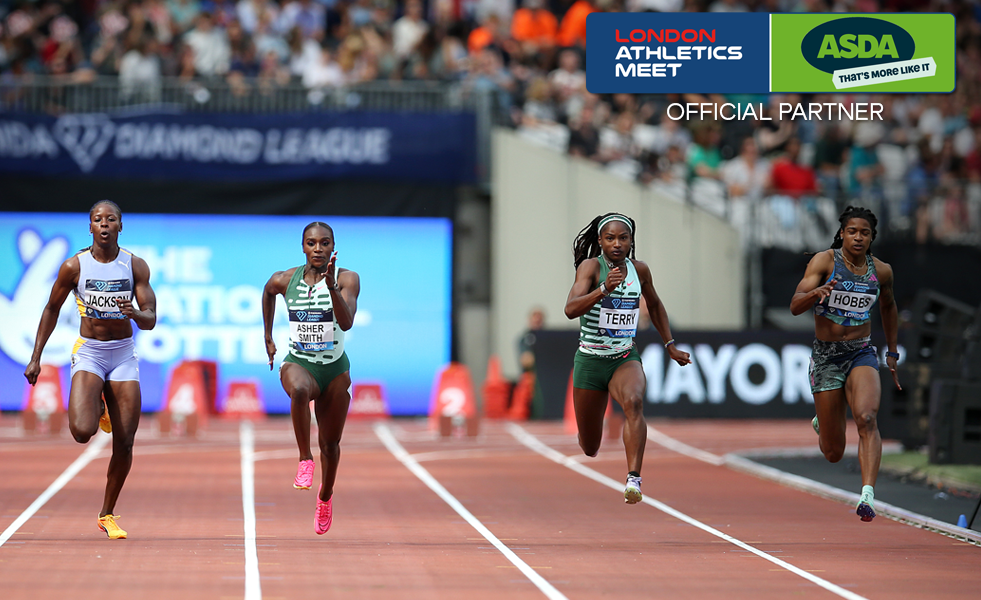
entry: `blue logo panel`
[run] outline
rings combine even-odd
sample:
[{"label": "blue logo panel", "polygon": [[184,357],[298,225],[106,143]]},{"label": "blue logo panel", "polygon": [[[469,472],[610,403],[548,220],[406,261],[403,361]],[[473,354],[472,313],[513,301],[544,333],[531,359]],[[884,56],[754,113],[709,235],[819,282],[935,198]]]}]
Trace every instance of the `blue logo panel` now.
[{"label": "blue logo panel", "polygon": [[587,88],[592,93],[758,93],[769,89],[769,15],[748,13],[735,14],[651,13],[592,13],[587,18]]}]

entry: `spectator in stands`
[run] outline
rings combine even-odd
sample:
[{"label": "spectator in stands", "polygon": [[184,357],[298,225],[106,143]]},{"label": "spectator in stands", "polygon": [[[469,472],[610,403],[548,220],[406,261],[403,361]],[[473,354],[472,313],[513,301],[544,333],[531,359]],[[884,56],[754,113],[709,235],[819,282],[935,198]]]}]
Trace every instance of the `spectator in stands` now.
[{"label": "spectator in stands", "polygon": [[814,154],[813,165],[817,179],[816,184],[826,196],[837,197],[841,191],[840,184],[840,174],[847,145],[841,133],[841,127],[839,123],[832,122],[825,126],[824,131],[816,145]]},{"label": "spectator in stands", "polygon": [[[883,168],[879,161],[876,151],[876,145],[880,142],[882,130],[867,122],[860,122],[856,126],[853,138],[853,144],[849,151],[849,157],[847,165],[848,191],[853,198],[861,198],[861,202],[868,206],[878,206],[882,193],[881,179]],[[894,215],[890,215],[884,208],[876,211],[879,216],[880,225],[887,224]]]},{"label": "spectator in stands", "polygon": [[577,0],[564,15],[561,21],[558,37],[558,44],[565,47],[579,46],[585,48],[586,44],[586,19],[589,14],[600,10],[593,0]]},{"label": "spectator in stands", "polygon": [[175,28],[175,34],[179,36],[183,34],[194,26],[201,9],[198,0],[167,0],[167,5],[170,12],[172,22]]},{"label": "spectator in stands", "polygon": [[313,39],[319,42],[324,36],[326,21],[326,12],[323,5],[313,0],[288,0],[283,6],[279,19],[278,27],[279,31],[291,31],[295,26],[299,28],[304,37]]},{"label": "spectator in stands", "polygon": [[228,70],[230,65],[231,51],[229,43],[224,31],[214,27],[212,17],[209,13],[203,12],[198,15],[196,26],[184,36],[184,43],[194,51],[194,67],[197,74],[204,77],[212,77],[218,75],[224,75]]},{"label": "spectator in stands", "polygon": [[720,179],[719,168],[721,164],[721,156],[719,152],[718,145],[721,136],[718,127],[715,123],[700,122],[693,127],[693,143],[688,147],[687,163],[689,167],[689,178]]},{"label": "spectator in stands", "polygon": [[287,36],[287,40],[290,51],[290,55],[289,66],[291,75],[299,80],[306,71],[311,63],[316,64],[321,60],[321,47],[315,40],[304,36],[299,26],[294,26],[289,32]]},{"label": "spectator in stands", "polygon": [[599,149],[599,133],[593,121],[595,115],[594,108],[587,103],[575,117],[570,118],[570,135],[568,149],[570,155],[592,160],[596,160]]},{"label": "spectator in stands", "polygon": [[405,14],[392,25],[392,41],[394,53],[397,59],[402,60],[407,58],[429,29],[429,25],[422,17],[423,6],[421,0],[407,0],[405,4]]},{"label": "spectator in stands", "polygon": [[559,55],[559,67],[549,74],[549,79],[556,96],[557,105],[562,118],[567,120],[569,116],[577,113],[581,108],[584,101],[584,96],[587,92],[585,72],[580,68],[580,58],[577,51],[570,49],[565,49]]},{"label": "spectator in stands", "polygon": [[736,12],[748,12],[749,9],[743,3],[738,0],[716,0],[709,5],[708,12],[721,12],[725,13]]},{"label": "spectator in stands", "polygon": [[344,85],[344,74],[341,68],[334,59],[334,55],[328,47],[321,48],[321,56],[319,61],[308,63],[302,75],[302,82],[305,88],[335,88]]},{"label": "spectator in stands", "polygon": [[558,31],[558,22],[555,16],[544,7],[544,0],[524,0],[524,6],[515,11],[511,21],[511,37],[518,42],[524,54],[535,54],[541,51],[549,51],[556,46]]},{"label": "spectator in stands", "polygon": [[257,54],[263,61],[268,53],[273,53],[276,57],[279,63],[284,63],[289,60],[291,52],[289,46],[284,38],[271,29],[274,21],[273,17],[266,13],[262,13],[259,17],[258,21],[252,33],[253,39]]},{"label": "spectator in stands", "polygon": [[501,19],[495,12],[491,12],[482,20],[480,25],[472,30],[467,39],[467,48],[472,57],[487,47],[492,45],[500,47],[501,27]]},{"label": "spectator in stands", "polygon": [[768,161],[760,159],[755,140],[751,137],[747,137],[742,142],[739,155],[722,166],[721,171],[722,180],[726,187],[730,198],[745,198],[755,200],[761,199],[765,190],[769,183],[770,173],[770,166]]},{"label": "spectator in stands", "polygon": [[773,162],[771,174],[771,186],[774,193],[795,198],[818,193],[816,174],[812,168],[799,163],[801,143],[795,136],[787,141],[786,150],[782,157]]},{"label": "spectator in stands", "polygon": [[277,4],[271,0],[239,0],[236,6],[237,17],[244,30],[250,34],[255,34],[259,27],[264,18],[267,24],[275,24],[279,16],[279,8]]},{"label": "spectator in stands", "polygon": [[121,59],[119,71],[120,92],[123,99],[147,102],[155,102],[160,100],[161,87],[162,83],[160,61],[157,52],[157,43],[154,37],[142,36],[136,43]]}]

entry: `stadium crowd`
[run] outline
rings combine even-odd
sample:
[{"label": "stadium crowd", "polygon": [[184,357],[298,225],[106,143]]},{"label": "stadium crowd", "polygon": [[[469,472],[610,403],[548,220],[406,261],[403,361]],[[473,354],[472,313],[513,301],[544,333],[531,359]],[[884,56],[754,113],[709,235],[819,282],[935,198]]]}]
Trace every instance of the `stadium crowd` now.
[{"label": "stadium crowd", "polygon": [[[154,102],[164,79],[225,83],[236,95],[269,94],[288,85],[319,91],[383,79],[455,82],[465,90],[483,90],[493,96],[501,122],[534,141],[595,162],[614,173],[700,205],[746,228],[763,205],[774,231],[789,231],[810,217],[833,227],[838,208],[845,202],[867,204],[880,214],[884,230],[903,233],[918,242],[977,243],[981,240],[981,0],[76,0],[0,0],[0,109],[16,109],[19,82],[45,75],[83,85],[104,76],[118,77],[121,95]],[[594,11],[906,12],[949,12],[956,15],[957,89],[950,95],[746,95],[738,96],[591,94],[586,90],[586,16]],[[671,102],[742,102],[774,107],[780,102],[857,102],[882,102],[884,121],[751,120],[739,121],[673,121],[664,115]],[[796,233],[779,244],[794,246]]]}]

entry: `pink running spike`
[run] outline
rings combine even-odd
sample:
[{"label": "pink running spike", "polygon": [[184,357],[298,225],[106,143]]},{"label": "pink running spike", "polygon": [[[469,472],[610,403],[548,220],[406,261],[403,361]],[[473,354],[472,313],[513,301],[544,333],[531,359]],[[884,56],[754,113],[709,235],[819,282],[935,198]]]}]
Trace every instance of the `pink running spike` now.
[{"label": "pink running spike", "polygon": [[293,485],[293,487],[297,489],[310,489],[312,486],[315,464],[313,460],[300,460]]},{"label": "pink running spike", "polygon": [[325,502],[320,499],[318,490],[318,496],[316,513],[315,518],[315,530],[318,535],[323,535],[330,529],[332,521],[332,497]]}]

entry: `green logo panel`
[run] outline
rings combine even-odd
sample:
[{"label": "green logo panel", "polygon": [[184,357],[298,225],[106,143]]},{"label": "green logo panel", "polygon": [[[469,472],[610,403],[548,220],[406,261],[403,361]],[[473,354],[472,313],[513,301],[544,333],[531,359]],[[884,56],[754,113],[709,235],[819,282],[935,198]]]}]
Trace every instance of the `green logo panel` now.
[{"label": "green logo panel", "polygon": [[880,92],[905,93],[952,92],[955,86],[955,17],[948,13],[910,14],[841,14],[771,14],[771,92],[875,93]]}]

